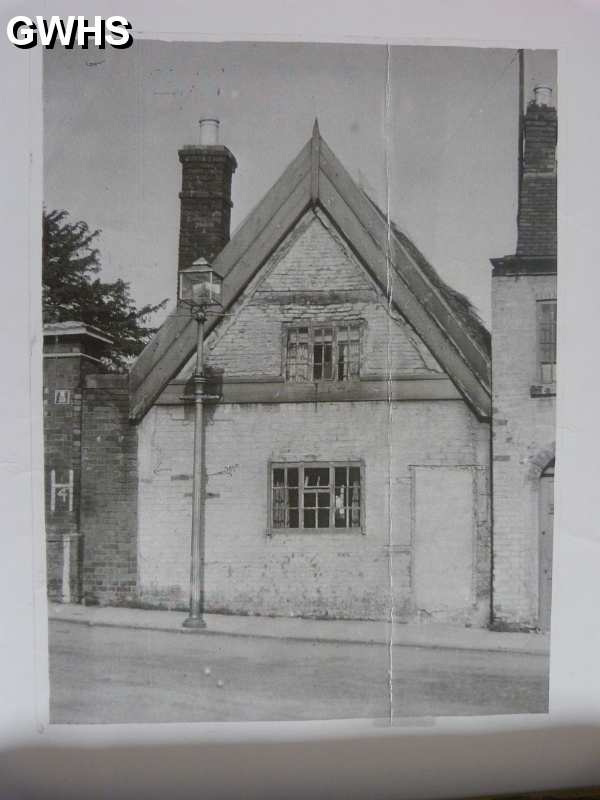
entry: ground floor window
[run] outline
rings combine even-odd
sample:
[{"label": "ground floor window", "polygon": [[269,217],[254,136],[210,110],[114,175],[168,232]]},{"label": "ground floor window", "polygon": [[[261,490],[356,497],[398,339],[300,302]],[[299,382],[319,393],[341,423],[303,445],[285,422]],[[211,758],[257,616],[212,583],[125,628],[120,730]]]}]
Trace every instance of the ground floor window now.
[{"label": "ground floor window", "polygon": [[363,511],[362,488],[364,482],[363,469],[359,462],[312,462],[308,463],[288,463],[272,464],[270,468],[270,507],[271,511],[270,528],[276,530],[283,529],[302,530],[355,529],[359,531],[363,528],[362,515]]}]

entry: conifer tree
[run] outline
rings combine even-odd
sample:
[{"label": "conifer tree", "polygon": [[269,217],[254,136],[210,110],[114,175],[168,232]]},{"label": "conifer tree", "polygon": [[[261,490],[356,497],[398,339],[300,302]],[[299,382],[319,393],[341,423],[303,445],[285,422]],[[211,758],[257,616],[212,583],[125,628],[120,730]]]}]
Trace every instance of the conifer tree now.
[{"label": "conifer tree", "polygon": [[54,210],[43,214],[43,240],[42,295],[44,323],[71,321],[75,320],[97,327],[112,339],[114,344],[107,358],[107,366],[114,370],[123,371],[157,330],[148,323],[153,314],[165,307],[167,300],[137,308],[130,294],[130,285],[121,279],[111,282],[102,281],[98,276],[101,268],[100,253],[95,244],[101,231],[90,229],[85,221],[70,222],[68,212]]}]

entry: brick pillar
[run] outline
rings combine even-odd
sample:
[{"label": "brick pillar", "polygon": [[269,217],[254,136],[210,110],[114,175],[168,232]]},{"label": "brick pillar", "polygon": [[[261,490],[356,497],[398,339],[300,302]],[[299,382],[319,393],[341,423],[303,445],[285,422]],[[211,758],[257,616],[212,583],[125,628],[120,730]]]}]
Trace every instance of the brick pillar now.
[{"label": "brick pillar", "polygon": [[77,320],[44,325],[44,425],[46,542],[47,548],[47,591],[50,599],[59,602],[77,602],[81,599],[83,554],[81,520],[82,392],[86,374],[103,370],[101,358],[112,341],[100,331]]},{"label": "brick pillar", "polygon": [[230,237],[231,191],[232,176],[237,166],[237,161],[227,147],[215,143],[210,144],[188,145],[179,150],[179,159],[182,165],[182,186],[180,194],[181,205],[179,251],[179,269],[183,269],[192,265],[198,258],[203,257],[211,262],[227,243]]}]

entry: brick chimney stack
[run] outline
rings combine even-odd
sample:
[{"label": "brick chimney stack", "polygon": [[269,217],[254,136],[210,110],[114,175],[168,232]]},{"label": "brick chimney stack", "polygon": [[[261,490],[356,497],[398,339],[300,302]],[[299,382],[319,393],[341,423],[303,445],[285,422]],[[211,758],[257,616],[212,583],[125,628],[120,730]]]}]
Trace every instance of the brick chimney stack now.
[{"label": "brick chimney stack", "polygon": [[181,205],[178,270],[191,266],[196,259],[204,256],[210,263],[227,243],[230,237],[231,191],[232,176],[237,166],[236,160],[227,147],[219,144],[219,121],[215,119],[202,119],[200,123],[199,144],[185,146],[179,150],[179,159],[182,165],[182,186],[180,195]]},{"label": "brick chimney stack", "polygon": [[551,88],[539,86],[534,89],[535,99],[529,103],[524,119],[524,136],[523,169],[520,196],[518,227],[517,256],[556,256],[557,248],[556,230],[557,222],[557,186],[556,163],[557,121],[556,109],[551,105]]}]

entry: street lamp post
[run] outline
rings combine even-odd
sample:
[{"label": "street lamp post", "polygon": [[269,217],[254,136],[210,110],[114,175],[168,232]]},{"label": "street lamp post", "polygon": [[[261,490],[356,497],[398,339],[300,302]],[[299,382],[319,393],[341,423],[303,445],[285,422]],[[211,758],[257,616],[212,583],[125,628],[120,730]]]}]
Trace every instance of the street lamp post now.
[{"label": "street lamp post", "polygon": [[194,630],[205,629],[204,610],[205,533],[204,526],[204,464],[203,441],[203,410],[204,400],[209,398],[204,391],[206,383],[203,353],[204,331],[207,312],[210,308],[221,305],[222,278],[205,259],[201,258],[190,267],[179,272],[179,302],[190,306],[197,324],[196,363],[193,377],[194,393],[194,424],[193,491],[191,543],[190,590],[190,604],[188,617],[183,621],[183,627]]}]

